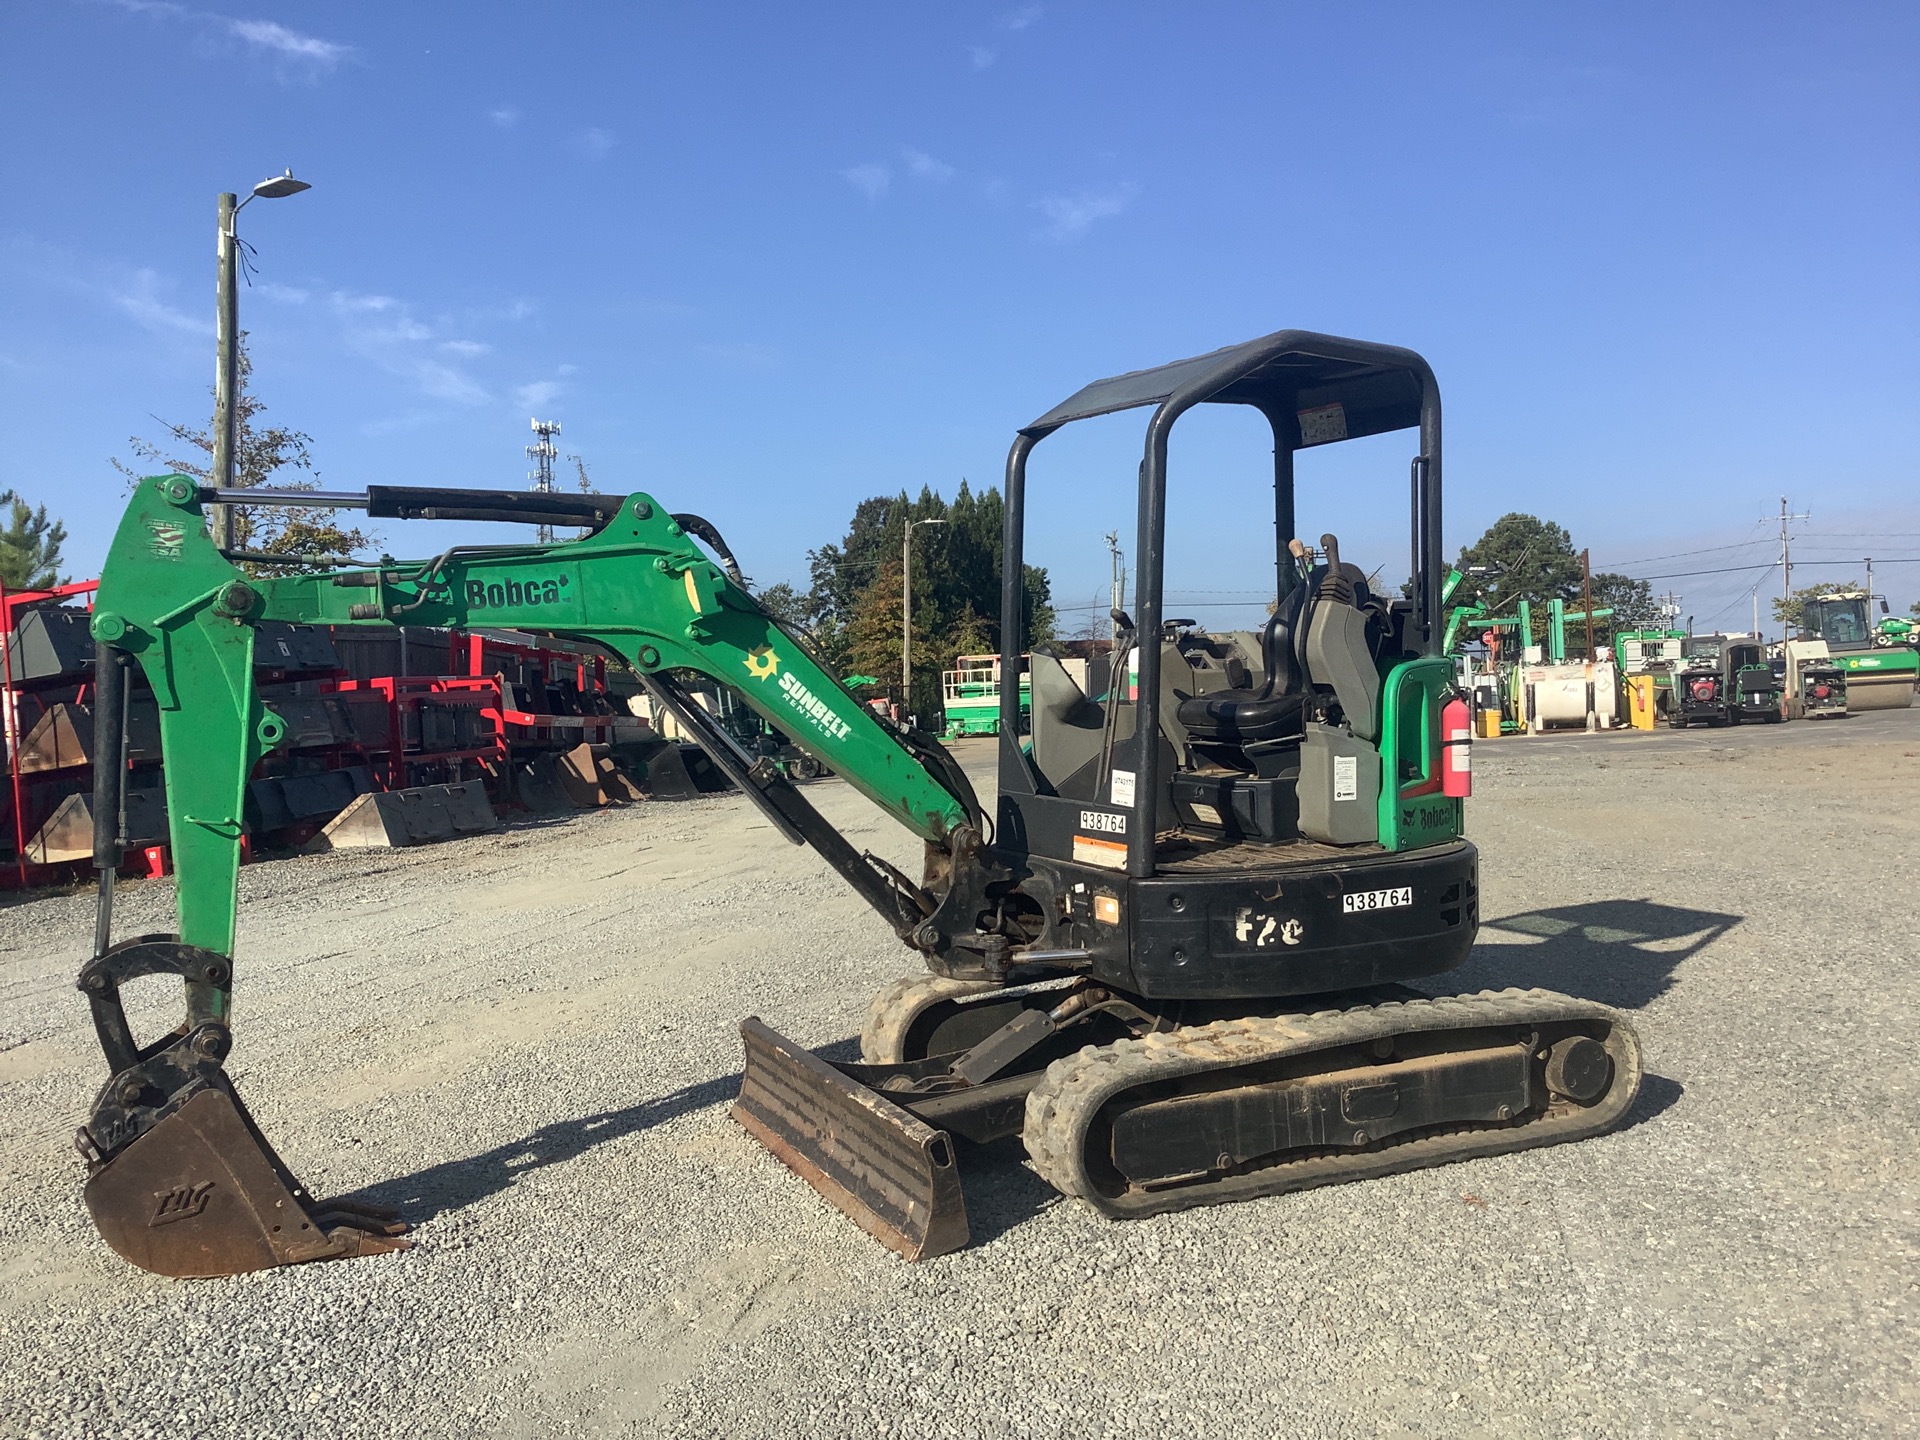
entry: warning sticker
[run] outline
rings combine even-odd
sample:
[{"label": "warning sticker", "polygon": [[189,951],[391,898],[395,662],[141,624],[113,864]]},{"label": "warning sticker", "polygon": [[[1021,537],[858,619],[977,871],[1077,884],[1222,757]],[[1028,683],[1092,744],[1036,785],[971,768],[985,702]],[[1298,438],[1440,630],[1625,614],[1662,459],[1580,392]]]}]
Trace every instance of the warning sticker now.
[{"label": "warning sticker", "polygon": [[1337,755],[1333,757],[1334,802],[1356,801],[1358,792],[1358,757],[1349,755]]},{"label": "warning sticker", "polygon": [[1331,404],[1297,411],[1302,447],[1344,440],[1349,435],[1343,405],[1337,402]]},{"label": "warning sticker", "polygon": [[1073,858],[1076,862],[1120,870],[1124,870],[1127,862],[1127,847],[1124,843],[1075,834],[1073,845]]}]

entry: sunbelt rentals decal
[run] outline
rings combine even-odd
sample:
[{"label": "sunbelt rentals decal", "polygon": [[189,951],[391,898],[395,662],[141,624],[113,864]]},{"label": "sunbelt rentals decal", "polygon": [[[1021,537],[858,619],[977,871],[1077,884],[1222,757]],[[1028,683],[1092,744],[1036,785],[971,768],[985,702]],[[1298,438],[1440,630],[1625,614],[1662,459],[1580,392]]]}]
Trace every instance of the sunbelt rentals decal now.
[{"label": "sunbelt rentals decal", "polygon": [[790,706],[804,717],[826,738],[836,741],[843,739],[849,734],[850,726],[800,680],[789,672],[781,671],[778,654],[770,647],[762,647],[749,652],[744,664],[750,675],[759,680],[776,679],[778,687]]}]

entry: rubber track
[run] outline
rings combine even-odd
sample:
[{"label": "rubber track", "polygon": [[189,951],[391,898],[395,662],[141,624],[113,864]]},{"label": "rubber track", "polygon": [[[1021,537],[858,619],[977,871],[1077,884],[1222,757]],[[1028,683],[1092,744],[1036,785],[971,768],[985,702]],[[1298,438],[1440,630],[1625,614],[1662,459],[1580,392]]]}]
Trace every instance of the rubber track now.
[{"label": "rubber track", "polygon": [[1067,989],[1078,982],[1078,977],[1062,977],[1010,986],[987,981],[967,981],[924,973],[901,978],[870,1001],[861,1036],[862,1062],[869,1064],[897,1064],[908,1058],[901,1053],[911,1025],[930,1007],[945,1002],[965,1003],[993,995],[1020,996],[1041,991]]},{"label": "rubber track", "polygon": [[[1622,1016],[1602,1005],[1544,990],[1510,989],[1272,1018],[1238,1018],[1087,1048],[1053,1063],[1027,1099],[1023,1140],[1036,1171],[1050,1184],[1115,1218],[1132,1218],[1390,1174],[1601,1134],[1623,1121],[1641,1083],[1639,1040]],[[1605,1044],[1615,1063],[1613,1084],[1604,1099],[1589,1108],[1554,1105],[1543,1114],[1500,1127],[1472,1127],[1389,1140],[1365,1150],[1315,1154],[1207,1182],[1166,1189],[1107,1194],[1092,1181],[1085,1162],[1089,1131],[1103,1107],[1129,1089],[1404,1034],[1427,1031],[1548,1024],[1581,1020],[1603,1021],[1609,1028]]]},{"label": "rubber track", "polygon": [[900,1064],[905,1037],[915,1019],[934,1004],[997,989],[993,982],[956,980],[924,973],[901,978],[871,1000],[861,1034],[861,1055],[865,1064]]}]

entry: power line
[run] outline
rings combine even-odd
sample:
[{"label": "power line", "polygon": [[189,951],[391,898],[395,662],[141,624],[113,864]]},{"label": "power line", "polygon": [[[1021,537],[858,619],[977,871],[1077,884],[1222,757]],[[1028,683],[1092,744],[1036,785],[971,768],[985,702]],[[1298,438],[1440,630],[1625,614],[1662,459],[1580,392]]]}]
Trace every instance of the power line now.
[{"label": "power line", "polygon": [[1750,547],[1754,545],[1771,543],[1765,536],[1754,539],[1722,546],[1717,546],[1626,561],[1612,562],[1598,568],[1607,569],[1649,563],[1675,558],[1684,558],[1697,555]]},{"label": "power line", "polygon": [[1631,578],[1651,581],[1655,580],[1730,573],[1748,573],[1776,569],[1779,562],[1771,560],[1760,564],[1682,572],[1669,572],[1657,575],[1630,577]]}]

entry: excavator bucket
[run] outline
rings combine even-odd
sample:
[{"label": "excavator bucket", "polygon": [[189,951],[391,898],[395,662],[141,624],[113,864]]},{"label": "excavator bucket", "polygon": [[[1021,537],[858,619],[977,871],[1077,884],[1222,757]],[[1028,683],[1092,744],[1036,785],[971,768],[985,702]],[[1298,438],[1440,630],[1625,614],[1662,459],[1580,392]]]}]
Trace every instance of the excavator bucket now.
[{"label": "excavator bucket", "polygon": [[404,1226],[385,1208],[339,1202],[318,1204],[278,1158],[229,1084],[215,1083],[199,1090],[142,1134],[93,1167],[83,1197],[99,1233],[118,1254],[140,1268],[175,1278],[225,1276],[303,1262],[408,1249]]},{"label": "excavator bucket", "polygon": [[741,1023],[746,1063],[733,1117],[780,1160],[871,1235],[909,1261],[927,1259],[965,1247],[970,1231],[951,1138],[767,1027],[754,1017]]}]

